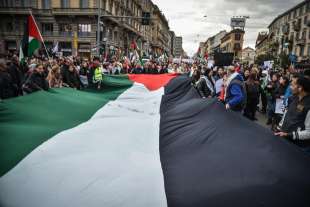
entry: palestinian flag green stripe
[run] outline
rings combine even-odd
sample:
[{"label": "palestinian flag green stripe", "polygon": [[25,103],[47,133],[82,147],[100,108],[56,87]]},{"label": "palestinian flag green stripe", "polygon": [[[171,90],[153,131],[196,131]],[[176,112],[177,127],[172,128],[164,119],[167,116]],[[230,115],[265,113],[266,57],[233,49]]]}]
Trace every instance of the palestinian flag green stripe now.
[{"label": "palestinian flag green stripe", "polygon": [[0,103],[0,132],[1,136],[0,143],[0,177],[17,165],[20,161],[37,147],[60,132],[74,127],[89,120],[94,114],[98,110],[111,100],[115,100],[121,94],[133,85],[133,82],[128,79],[128,76],[110,76],[104,78],[104,89],[100,91],[79,91],[67,88],[55,89],[51,89],[47,92],[43,91],[34,93],[33,94],[4,101]]},{"label": "palestinian flag green stripe", "polygon": [[37,39],[31,38],[33,39],[29,39],[28,52],[28,56],[32,56],[35,51],[40,48],[40,43]]}]

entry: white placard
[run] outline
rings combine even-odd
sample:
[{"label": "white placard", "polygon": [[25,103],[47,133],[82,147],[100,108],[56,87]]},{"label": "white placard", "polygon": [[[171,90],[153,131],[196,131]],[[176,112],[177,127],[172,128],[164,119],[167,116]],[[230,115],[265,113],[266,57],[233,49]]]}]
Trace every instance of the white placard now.
[{"label": "white placard", "polygon": [[283,101],[283,99],[276,99],[276,103],[275,112],[277,114],[284,114],[284,111],[285,107]]}]

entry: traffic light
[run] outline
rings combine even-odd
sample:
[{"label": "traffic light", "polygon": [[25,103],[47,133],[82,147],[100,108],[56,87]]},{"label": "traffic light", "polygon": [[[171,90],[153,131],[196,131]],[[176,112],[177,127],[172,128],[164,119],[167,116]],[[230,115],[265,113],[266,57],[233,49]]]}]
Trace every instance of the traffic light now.
[{"label": "traffic light", "polygon": [[151,17],[151,16],[150,12],[142,12],[142,25],[150,25]]}]

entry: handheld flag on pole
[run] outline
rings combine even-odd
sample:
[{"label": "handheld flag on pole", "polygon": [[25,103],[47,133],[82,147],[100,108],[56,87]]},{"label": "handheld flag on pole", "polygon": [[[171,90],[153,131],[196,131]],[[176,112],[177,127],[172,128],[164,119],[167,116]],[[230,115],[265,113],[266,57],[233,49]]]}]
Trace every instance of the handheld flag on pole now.
[{"label": "handheld flag on pole", "polygon": [[59,42],[57,42],[52,51],[53,53],[57,53],[59,50]]},{"label": "handheld flag on pole", "polygon": [[28,39],[28,56],[32,56],[36,50],[40,48],[40,44],[43,44],[45,50],[48,57],[49,59],[49,53],[47,49],[42,36],[34,18],[32,14],[31,13],[28,17]]}]

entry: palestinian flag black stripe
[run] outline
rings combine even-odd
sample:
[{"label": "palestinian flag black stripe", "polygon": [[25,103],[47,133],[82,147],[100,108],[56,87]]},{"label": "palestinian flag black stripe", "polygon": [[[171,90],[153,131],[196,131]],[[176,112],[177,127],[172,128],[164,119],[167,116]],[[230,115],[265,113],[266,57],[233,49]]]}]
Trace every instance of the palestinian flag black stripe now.
[{"label": "palestinian flag black stripe", "polygon": [[223,105],[215,100],[201,99],[187,77],[183,76],[171,80],[165,89],[165,94],[162,99],[161,108],[160,137],[160,156],[164,175],[166,196],[169,207],[223,207],[240,206],[249,207],[268,206],[272,207],[279,206],[301,206],[305,207],[310,205],[310,159],[296,147],[272,135],[270,131],[256,124],[233,112],[226,112]]}]

